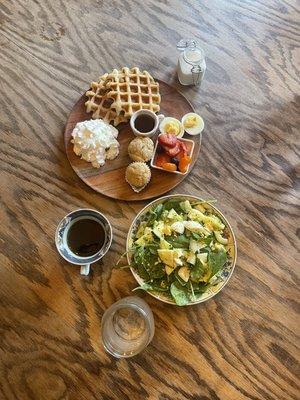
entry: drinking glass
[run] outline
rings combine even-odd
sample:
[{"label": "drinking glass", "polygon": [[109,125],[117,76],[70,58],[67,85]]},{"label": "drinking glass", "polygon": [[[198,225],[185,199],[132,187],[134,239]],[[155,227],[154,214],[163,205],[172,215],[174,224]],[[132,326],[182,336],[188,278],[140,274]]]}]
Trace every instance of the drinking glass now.
[{"label": "drinking glass", "polygon": [[116,302],[105,311],[102,319],[101,332],[103,345],[106,351],[117,358],[122,358],[131,357],[142,351],[151,341],[153,337],[155,328],[153,315],[151,310],[147,303],[138,297],[130,296]]}]

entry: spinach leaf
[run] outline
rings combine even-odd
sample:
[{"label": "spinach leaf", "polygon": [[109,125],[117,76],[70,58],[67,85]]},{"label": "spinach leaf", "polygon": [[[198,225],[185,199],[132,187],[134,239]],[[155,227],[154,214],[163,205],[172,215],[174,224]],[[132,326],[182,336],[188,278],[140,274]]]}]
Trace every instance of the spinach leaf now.
[{"label": "spinach leaf", "polygon": [[135,247],[134,249],[133,256],[133,260],[134,264],[138,264],[143,263],[143,256],[144,250],[143,246],[139,247]]},{"label": "spinach leaf", "polygon": [[153,247],[145,246],[141,246],[136,249],[136,250],[134,254],[134,259],[135,263],[144,265],[146,267],[157,261],[157,249],[156,251]]},{"label": "spinach leaf", "polygon": [[205,246],[207,247],[201,248],[199,252],[202,253],[210,253],[211,252],[211,248],[209,246]]},{"label": "spinach leaf", "polygon": [[203,265],[199,259],[197,258],[196,257],[196,262],[194,266],[192,267],[190,275],[190,279],[194,282],[199,282],[199,280],[203,277],[205,273],[205,269]]},{"label": "spinach leaf", "polygon": [[152,283],[143,283],[143,284],[133,289],[132,291],[139,290],[151,291],[160,292],[167,292],[169,289],[169,287],[164,287],[158,284]]},{"label": "spinach leaf", "polygon": [[191,281],[189,281],[189,288],[190,290],[189,295],[192,301],[194,302],[202,298],[203,293],[205,293],[210,285],[207,284],[202,282],[200,283],[195,283]]},{"label": "spinach leaf", "polygon": [[181,200],[170,199],[163,203],[163,207],[164,209],[169,211],[170,210],[173,208],[178,214],[181,214],[183,210],[182,209],[180,206],[180,204]]},{"label": "spinach leaf", "polygon": [[193,282],[192,283],[193,290],[195,294],[200,294],[204,293],[208,288],[210,286],[206,283],[202,282],[197,283]]},{"label": "spinach leaf", "polygon": [[147,223],[148,226],[152,226],[154,222],[154,221],[159,220],[164,208],[163,204],[158,204],[155,208],[149,211],[149,217]]},{"label": "spinach leaf", "polygon": [[209,246],[213,239],[214,239],[214,235],[212,234],[210,235],[205,238],[201,238],[201,242],[202,242],[208,246]]},{"label": "spinach leaf", "polygon": [[148,281],[150,280],[150,276],[146,269],[145,268],[142,264],[137,264],[139,265],[135,265],[134,268],[137,272],[138,274],[143,280]]},{"label": "spinach leaf", "polygon": [[178,282],[174,282],[171,284],[170,291],[172,296],[174,300],[177,305],[182,306],[187,304],[190,302],[190,298],[187,289]]},{"label": "spinach leaf", "polygon": [[170,285],[166,278],[162,279],[161,278],[159,279],[155,279],[152,281],[152,285],[156,287],[159,287],[161,291],[168,291],[170,287]]},{"label": "spinach leaf", "polygon": [[181,248],[188,249],[189,247],[190,239],[188,238],[183,234],[178,236],[173,236],[165,237],[165,238],[168,242],[170,244],[174,247],[172,248]]},{"label": "spinach leaf", "polygon": [[191,206],[194,207],[197,205],[204,204],[210,204],[215,203],[218,201],[215,199],[209,199],[207,200],[195,201],[191,203]]},{"label": "spinach leaf", "polygon": [[157,254],[157,251],[160,246],[159,242],[152,242],[152,243],[144,245],[144,246],[148,248],[150,253],[154,255],[155,254]]},{"label": "spinach leaf", "polygon": [[173,272],[169,275],[167,275],[167,281],[169,284],[169,286],[172,282],[176,281],[176,277],[174,272]]},{"label": "spinach leaf", "polygon": [[199,293],[195,292],[194,294],[194,298],[193,301],[196,301],[200,300],[203,294],[203,292],[197,292]]},{"label": "spinach leaf", "polygon": [[174,275],[176,279],[179,283],[180,285],[185,286],[187,285],[187,281],[186,283],[178,274],[178,272],[181,267],[180,267],[176,269],[174,273]]},{"label": "spinach leaf", "polygon": [[158,246],[154,243],[153,244],[145,246],[136,247],[134,253],[132,265],[139,275],[147,282],[154,279],[163,278],[165,275],[165,269],[164,264],[160,262],[158,257],[157,250]]},{"label": "spinach leaf", "polygon": [[192,232],[191,234],[194,240],[195,239],[197,241],[198,241],[202,238],[201,237],[198,233]]},{"label": "spinach leaf", "polygon": [[162,278],[164,277],[166,273],[165,272],[165,268],[163,263],[160,263],[156,264],[150,265],[148,269],[149,273],[149,274],[153,279]]},{"label": "spinach leaf", "polygon": [[211,277],[221,270],[221,269],[227,261],[227,255],[225,250],[223,249],[222,249],[217,252],[210,252],[208,255],[208,264],[211,270]]}]

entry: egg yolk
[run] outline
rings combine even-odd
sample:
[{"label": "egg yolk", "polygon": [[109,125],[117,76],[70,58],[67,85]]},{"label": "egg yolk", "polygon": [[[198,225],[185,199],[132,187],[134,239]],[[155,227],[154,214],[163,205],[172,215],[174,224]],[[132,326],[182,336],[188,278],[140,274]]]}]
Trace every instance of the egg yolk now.
[{"label": "egg yolk", "polygon": [[173,122],[167,122],[164,128],[165,133],[170,134],[178,135],[180,131],[180,128],[177,123]]},{"label": "egg yolk", "polygon": [[197,117],[195,116],[189,116],[191,117],[187,117],[184,123],[184,127],[187,128],[192,128],[196,126],[197,124]]}]

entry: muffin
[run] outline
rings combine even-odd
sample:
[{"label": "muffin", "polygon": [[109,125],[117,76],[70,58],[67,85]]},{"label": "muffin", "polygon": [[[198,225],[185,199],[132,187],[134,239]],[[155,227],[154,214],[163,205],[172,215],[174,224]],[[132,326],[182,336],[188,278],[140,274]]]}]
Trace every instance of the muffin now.
[{"label": "muffin", "polygon": [[133,161],[144,162],[146,162],[150,160],[154,152],[154,145],[152,140],[148,137],[137,137],[130,142],[128,148],[128,153],[130,157]]},{"label": "muffin", "polygon": [[125,178],[127,182],[132,188],[135,192],[139,192],[145,188],[145,187],[149,182],[151,178],[151,173],[150,169],[146,163],[142,162],[133,162],[126,168],[125,177]]}]

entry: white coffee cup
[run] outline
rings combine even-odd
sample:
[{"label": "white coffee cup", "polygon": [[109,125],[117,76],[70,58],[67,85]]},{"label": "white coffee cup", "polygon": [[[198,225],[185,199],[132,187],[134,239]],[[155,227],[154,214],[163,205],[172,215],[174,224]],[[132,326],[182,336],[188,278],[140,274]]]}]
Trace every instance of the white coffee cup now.
[{"label": "white coffee cup", "polygon": [[[140,109],[142,110],[139,110],[134,113],[133,114],[130,119],[130,125],[133,132],[136,136],[145,137],[150,137],[154,135],[157,131],[160,123],[164,117],[164,115],[162,114],[157,115],[153,112],[149,110],[145,109]],[[135,126],[137,118],[142,116],[144,115],[148,116],[152,118],[154,123],[153,128],[149,131],[145,132],[141,132],[141,131],[137,129],[136,124]]]},{"label": "white coffee cup", "polygon": [[[110,223],[106,217],[98,211],[90,209],[78,209],[66,215],[60,222],[56,230],[55,239],[55,243],[58,251],[65,260],[73,264],[82,266],[80,270],[81,275],[88,275],[90,270],[90,265],[98,261],[106,254],[110,247],[112,242],[112,228]],[[102,227],[104,236],[103,243],[100,249],[93,254],[86,257],[79,256],[73,252],[68,243],[68,232],[73,224],[82,219],[93,220],[97,222]]]}]

